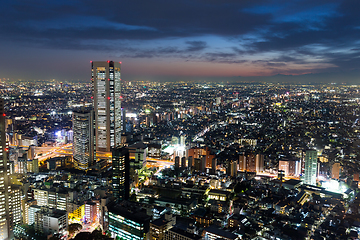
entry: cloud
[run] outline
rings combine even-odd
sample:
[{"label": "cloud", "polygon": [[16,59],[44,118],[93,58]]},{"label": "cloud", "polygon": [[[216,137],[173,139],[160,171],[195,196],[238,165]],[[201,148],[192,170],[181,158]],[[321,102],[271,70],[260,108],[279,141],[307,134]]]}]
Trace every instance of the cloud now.
[{"label": "cloud", "polygon": [[189,52],[195,51],[199,51],[205,49],[207,46],[206,42],[202,41],[186,41],[186,44],[190,45],[187,47],[186,51],[191,51]]},{"label": "cloud", "polygon": [[358,12],[360,1],[346,0],[307,0],[291,1],[279,0],[267,1],[263,0],[253,1],[249,0],[239,1],[192,0],[172,1],[163,0],[143,1],[138,0],[128,1],[109,0],[100,2],[96,0],[68,0],[58,1],[36,0],[30,2],[23,0],[4,1],[0,10],[0,44],[6,42],[15,42],[19,45],[38,48],[41,52],[50,49],[80,51],[84,52],[88,50],[136,59],[143,58],[169,58],[184,61],[235,64],[250,63],[275,73],[288,73],[292,71],[296,74],[332,70],[345,71],[359,68],[360,30],[360,16]]}]

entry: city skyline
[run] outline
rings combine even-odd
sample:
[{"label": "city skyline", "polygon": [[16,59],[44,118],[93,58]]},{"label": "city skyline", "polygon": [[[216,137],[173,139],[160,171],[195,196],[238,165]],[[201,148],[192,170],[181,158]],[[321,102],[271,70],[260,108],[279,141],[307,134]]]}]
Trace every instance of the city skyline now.
[{"label": "city skyline", "polygon": [[[13,1],[4,3],[0,11],[2,19],[0,45],[2,56],[0,64],[0,78],[32,80],[36,79],[55,79],[61,81],[91,81],[87,70],[91,60],[112,60],[121,61],[124,65],[123,80],[174,80],[258,81],[331,82],[347,82],[356,83],[359,75],[359,58],[360,50],[358,41],[360,18],[357,13],[359,2],[353,1],[309,1],[285,2],[281,1],[263,2],[243,1],[239,3],[206,1],[200,1],[157,2],[146,3],[109,1],[100,5],[94,1],[63,1],[59,3],[40,1],[33,2]],[[24,64],[19,70],[14,61],[20,61]]]},{"label": "city skyline", "polygon": [[[26,239],[43,239],[47,236],[64,239],[87,239],[89,235],[105,240],[112,238],[164,240],[187,237],[196,240],[224,238],[232,240],[263,238],[270,239],[357,239],[360,233],[358,218],[359,209],[360,129],[359,117],[360,86],[341,84],[274,84],[270,83],[240,84],[172,82],[123,82],[121,90],[121,116],[115,117],[115,121],[122,121],[120,148],[114,147],[112,152],[98,151],[91,157],[93,147],[104,139],[112,140],[110,123],[110,137],[95,139],[92,114],[78,111],[94,105],[101,114],[107,111],[103,108],[110,105],[110,111],[98,120],[102,123],[116,114],[117,103],[112,105],[112,99],[119,98],[120,62],[92,62],[93,83],[24,82],[20,84],[1,82],[0,117],[0,158],[3,162],[3,186],[5,190],[2,207],[6,209],[1,220],[8,235]],[[105,124],[95,129],[106,130]],[[3,235],[0,239],[14,239]]]}]

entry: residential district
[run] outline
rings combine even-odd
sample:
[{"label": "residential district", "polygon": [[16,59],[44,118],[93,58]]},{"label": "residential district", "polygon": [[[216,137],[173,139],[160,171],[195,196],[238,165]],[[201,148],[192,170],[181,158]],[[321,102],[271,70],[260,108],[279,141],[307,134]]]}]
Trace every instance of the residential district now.
[{"label": "residential district", "polygon": [[359,162],[360,156],[359,86],[335,84],[218,83],[194,82],[130,82],[120,79],[120,62],[91,62],[91,81],[84,83],[59,82],[55,80],[26,82],[0,79],[0,239],[134,239],[175,240],[300,239],[358,239],[360,228]]}]

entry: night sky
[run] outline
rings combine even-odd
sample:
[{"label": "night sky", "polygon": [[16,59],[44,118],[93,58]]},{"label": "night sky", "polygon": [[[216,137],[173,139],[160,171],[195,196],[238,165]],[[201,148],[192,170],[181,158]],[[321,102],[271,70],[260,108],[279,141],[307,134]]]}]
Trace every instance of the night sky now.
[{"label": "night sky", "polygon": [[[159,80],[170,79],[187,80],[210,79],[222,80],[231,79],[292,79],[296,81],[331,81],[360,83],[360,0],[269,0],[265,1],[247,0],[180,0],[97,0],[25,1],[11,0],[2,2],[0,9],[0,78],[76,80],[86,81],[90,80],[90,61],[107,60],[122,61],[123,80],[146,79]],[[288,77],[281,75],[298,75]]]}]

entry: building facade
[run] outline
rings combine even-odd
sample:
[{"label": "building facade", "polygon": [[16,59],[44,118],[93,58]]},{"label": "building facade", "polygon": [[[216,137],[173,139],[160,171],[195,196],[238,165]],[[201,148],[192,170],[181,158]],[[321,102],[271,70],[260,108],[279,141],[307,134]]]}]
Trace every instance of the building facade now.
[{"label": "building facade", "polygon": [[75,168],[82,170],[87,170],[93,165],[95,161],[94,146],[94,112],[91,110],[80,109],[73,112],[73,155]]},{"label": "building facade", "polygon": [[129,151],[127,148],[123,147],[124,148],[115,148],[112,152],[112,163],[113,173],[112,177],[113,193],[114,197],[119,201],[128,199],[129,198],[130,186],[130,162]]},{"label": "building facade", "polygon": [[0,239],[7,239],[11,236],[10,231],[9,200],[9,196],[10,190],[8,174],[9,174],[8,159],[8,146],[6,140],[5,125],[5,121],[6,115],[4,109],[4,100],[0,98]]},{"label": "building facade", "polygon": [[96,62],[91,62],[92,68],[93,103],[95,114],[95,127],[96,151],[101,151],[110,152],[112,148],[120,146],[121,142],[121,72],[121,64],[113,61],[98,61]]},{"label": "building facade", "polygon": [[264,169],[264,157],[262,154],[258,154],[250,153],[248,154],[240,155],[239,158],[239,171],[260,172],[262,172]]},{"label": "building facade", "polygon": [[148,239],[150,219],[151,217],[147,215],[138,208],[136,207],[134,208],[126,206],[127,207],[121,206],[116,205],[109,208],[108,216],[109,220],[109,230],[111,233],[111,237],[116,239],[133,240]]},{"label": "building facade", "polygon": [[69,198],[69,194],[65,191],[61,192],[56,190],[55,188],[50,188],[52,189],[34,189],[34,199],[37,200],[37,205],[40,206],[46,206],[50,208],[66,211],[67,209],[68,203],[70,202]]},{"label": "building facade", "polygon": [[315,150],[308,150],[306,151],[305,160],[305,166],[304,179],[304,183],[307,184],[316,186],[316,182],[317,166],[317,151]]}]

